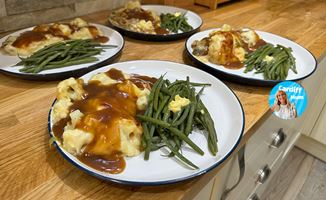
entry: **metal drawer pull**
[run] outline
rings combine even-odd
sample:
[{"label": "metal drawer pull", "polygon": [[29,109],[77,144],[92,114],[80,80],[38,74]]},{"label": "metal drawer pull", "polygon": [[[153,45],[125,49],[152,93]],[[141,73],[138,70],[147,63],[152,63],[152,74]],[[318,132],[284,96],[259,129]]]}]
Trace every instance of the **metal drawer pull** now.
[{"label": "metal drawer pull", "polygon": [[256,182],[257,183],[263,184],[268,178],[271,172],[271,170],[268,165],[265,165],[262,170],[261,168],[258,172],[258,176]]},{"label": "metal drawer pull", "polygon": [[239,149],[238,153],[237,157],[238,155],[238,160],[239,168],[240,172],[238,181],[230,188],[226,188],[223,193],[221,197],[221,200],[225,200],[226,199],[228,194],[235,188],[236,188],[238,184],[239,184],[242,179],[244,175],[245,169],[245,145]]},{"label": "metal drawer pull", "polygon": [[260,200],[260,199],[256,193],[255,193],[247,200]]},{"label": "metal drawer pull", "polygon": [[284,133],[283,128],[280,128],[278,132],[277,133],[273,133],[272,137],[273,139],[271,145],[270,143],[270,147],[275,148],[279,148],[282,144],[286,138],[286,134]]}]

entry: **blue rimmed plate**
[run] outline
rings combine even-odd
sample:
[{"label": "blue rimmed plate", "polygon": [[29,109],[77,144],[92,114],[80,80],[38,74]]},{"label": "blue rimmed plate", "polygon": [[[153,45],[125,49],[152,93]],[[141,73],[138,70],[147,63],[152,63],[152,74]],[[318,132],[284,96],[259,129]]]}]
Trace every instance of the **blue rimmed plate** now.
[{"label": "blue rimmed plate", "polygon": [[187,22],[193,27],[193,30],[185,32],[172,33],[163,35],[161,34],[150,34],[132,31],[117,25],[116,25],[109,20],[111,26],[123,34],[131,38],[148,41],[169,41],[176,40],[189,37],[189,36],[193,34],[199,30],[203,22],[200,16],[194,12],[184,9],[170,6],[162,5],[142,5],[141,7],[146,10],[154,11],[157,15],[169,13],[177,13],[175,12],[185,13],[185,17],[187,18]]},{"label": "blue rimmed plate", "polygon": [[[188,75],[191,81],[209,83],[213,85],[205,89],[201,98],[208,109],[215,123],[217,134],[219,151],[216,156],[210,154],[205,136],[197,131],[193,131],[190,137],[205,153],[203,157],[188,148],[182,147],[182,153],[200,168],[197,170],[193,170],[183,165],[175,158],[168,158],[161,155],[167,153],[167,149],[161,149],[150,154],[150,159],[145,162],[143,153],[135,157],[126,158],[126,168],[121,174],[110,174],[95,170],[81,162],[74,156],[64,150],[58,142],[55,142],[57,148],[66,159],[80,169],[92,175],[102,179],[123,184],[138,185],[159,185],[173,183],[189,179],[203,174],[211,170],[219,165],[228,158],[239,143],[243,133],[245,120],[242,106],[235,94],[222,82],[211,75],[205,72],[187,65],[167,61],[147,60],[137,60],[112,64],[93,71],[81,77],[86,81],[94,74],[107,71],[111,68],[116,68],[124,72],[156,77],[166,73],[165,78],[173,81],[177,79],[185,79]],[[49,114],[49,128],[50,136],[53,137],[52,126],[53,126],[51,117],[52,107]]]},{"label": "blue rimmed plate", "polygon": [[[5,55],[0,53],[0,61],[1,59],[0,68],[0,72],[13,76],[25,79],[34,80],[57,80],[66,78],[71,77],[78,77],[88,72],[110,63],[114,61],[121,53],[124,46],[124,40],[120,33],[111,28],[98,24],[90,24],[97,27],[103,34],[105,36],[109,38],[109,41],[104,44],[107,45],[116,45],[119,47],[110,49],[106,49],[100,54],[95,56],[99,60],[95,62],[69,66],[65,67],[48,70],[42,71],[38,74],[34,74],[21,72],[18,70],[24,67],[22,66],[13,66],[21,60],[16,56]],[[0,39],[0,45],[10,36],[17,36],[22,33],[34,29],[31,27],[13,33]]]},{"label": "blue rimmed plate", "polygon": [[[264,80],[263,74],[254,74],[255,70],[247,73],[243,72],[245,68],[235,69],[228,69],[221,65],[218,65],[208,61],[204,62],[193,54],[193,50],[191,44],[196,40],[200,40],[205,37],[208,37],[209,33],[215,30],[220,30],[218,29],[212,29],[203,31],[197,33],[188,38],[185,44],[185,48],[188,55],[193,62],[199,67],[205,71],[208,71],[213,74],[220,78],[228,80],[239,83],[260,86],[272,86],[282,81],[278,80]],[[298,73],[296,74],[290,69],[288,76],[285,80],[293,81],[297,81],[308,77],[315,71],[317,66],[317,62],[313,54],[306,49],[300,45],[290,40],[280,36],[271,33],[260,31],[256,31],[261,38],[267,42],[275,45],[278,44],[282,45],[286,47],[291,47],[293,52],[292,53],[296,60],[296,66]]]}]

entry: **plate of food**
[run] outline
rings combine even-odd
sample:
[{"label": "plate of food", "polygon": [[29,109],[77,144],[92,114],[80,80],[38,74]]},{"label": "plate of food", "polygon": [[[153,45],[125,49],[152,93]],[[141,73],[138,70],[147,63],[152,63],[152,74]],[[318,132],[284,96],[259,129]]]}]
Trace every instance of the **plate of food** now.
[{"label": "plate of food", "polygon": [[224,83],[207,73],[187,65],[166,61],[144,60],[138,60],[112,64],[90,72],[78,79],[71,78],[61,81],[57,87],[57,97],[49,111],[48,125],[51,141],[57,148],[64,158],[80,169],[87,173],[102,179],[123,184],[136,185],[158,185],[174,183],[196,177],[209,171],[216,167],[229,157],[241,140],[244,128],[244,114],[242,106],[235,94]]},{"label": "plate of food", "polygon": [[0,39],[0,71],[7,74],[27,79],[40,80],[48,80],[61,79],[73,76],[77,77],[92,70],[111,62],[121,53],[124,45],[124,39],[118,32],[108,27],[102,25],[89,23],[80,18],[76,18],[68,22],[59,22],[48,24],[44,24],[29,28],[24,29],[13,33]]},{"label": "plate of food", "polygon": [[191,11],[179,8],[169,6],[161,5],[142,5],[137,1],[130,1],[122,8],[115,10],[110,14],[108,19],[110,24],[116,29],[120,32],[129,37],[130,37],[142,40],[157,41],[162,41],[175,40],[185,38],[198,31],[202,24],[202,20],[199,15]]},{"label": "plate of food", "polygon": [[235,29],[230,26],[225,24],[221,28],[208,30],[197,33],[193,35],[186,41],[185,48],[188,55],[199,67],[207,71],[208,70],[222,78],[241,83],[262,86],[269,86],[274,85],[284,80],[295,81],[303,79],[309,76],[315,71],[317,64],[315,57],[306,49],[298,44],[290,40],[274,34],[247,28],[241,29]]}]

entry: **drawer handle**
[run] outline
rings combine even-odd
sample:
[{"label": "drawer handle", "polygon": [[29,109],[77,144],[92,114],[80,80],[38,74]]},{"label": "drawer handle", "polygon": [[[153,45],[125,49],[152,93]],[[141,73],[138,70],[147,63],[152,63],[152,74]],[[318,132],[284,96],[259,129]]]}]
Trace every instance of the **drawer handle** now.
[{"label": "drawer handle", "polygon": [[248,200],[260,200],[260,199],[256,193],[255,193],[251,196],[250,197]]},{"label": "drawer handle", "polygon": [[270,176],[271,170],[268,165],[265,165],[263,168],[258,171],[258,176],[256,182],[257,183],[263,184],[268,178]]},{"label": "drawer handle", "polygon": [[286,138],[286,134],[284,133],[283,128],[280,128],[278,132],[274,133],[273,133],[272,137],[273,139],[271,145],[270,143],[270,147],[275,148],[279,148],[282,144]]}]

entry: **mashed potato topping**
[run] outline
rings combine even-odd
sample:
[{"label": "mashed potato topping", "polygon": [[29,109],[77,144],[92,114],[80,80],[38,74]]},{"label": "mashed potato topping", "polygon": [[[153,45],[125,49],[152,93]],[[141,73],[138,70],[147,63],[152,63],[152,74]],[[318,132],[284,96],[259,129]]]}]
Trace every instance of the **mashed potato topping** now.
[{"label": "mashed potato topping", "polygon": [[123,8],[116,10],[110,14],[109,18],[110,22],[114,25],[131,31],[149,34],[166,34],[170,33],[167,30],[160,28],[161,20],[159,16],[154,12],[150,10],[146,10],[142,8],[140,2],[138,1],[129,1]]},{"label": "mashed potato topping", "polygon": [[[141,145],[142,127],[135,117],[137,113],[146,109],[148,96],[150,92],[150,86],[154,83],[140,78],[141,76],[123,74],[120,70],[112,69],[105,73],[100,73],[92,76],[86,85],[81,79],[70,78],[59,83],[57,89],[57,101],[53,107],[52,116],[52,120],[54,124],[53,129],[54,134],[62,143],[63,148],[72,154],[78,157],[81,161],[86,163],[97,169],[111,173],[117,173],[122,171],[123,167],[115,166],[114,163],[120,163],[124,156],[137,156],[142,150]],[[102,163],[106,163],[104,167]],[[111,163],[109,167],[107,163]],[[119,171],[112,170],[113,168]]]},{"label": "mashed potato topping", "polygon": [[85,21],[80,18],[76,18],[68,23],[61,23],[45,24],[39,25],[35,27],[30,31],[26,31],[22,33],[18,36],[12,36],[8,37],[1,47],[2,52],[9,55],[29,56],[35,52],[47,46],[64,40],[75,39],[92,39],[97,40],[100,42],[104,42],[109,41],[107,37],[103,36],[102,32],[94,26],[90,25]]},{"label": "mashed potato topping", "polygon": [[202,39],[194,41],[192,45],[193,53],[199,60],[208,62],[207,61],[220,65],[222,65],[227,68],[234,69],[238,69],[243,67],[243,63],[245,59],[245,55],[255,50],[266,43],[262,40],[254,30],[248,29],[242,30],[238,30],[232,29],[231,25],[223,25],[220,30],[215,30],[209,33],[209,36]]}]

